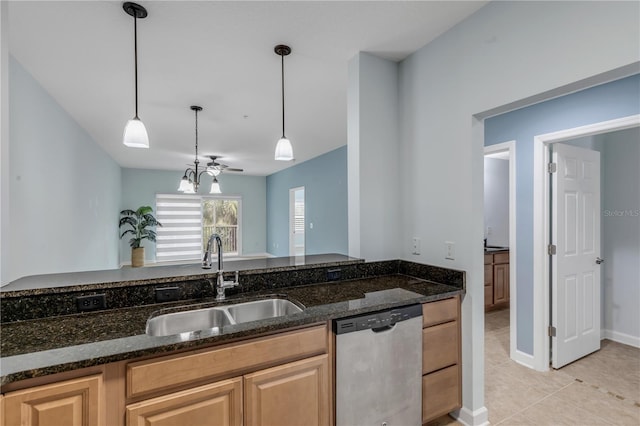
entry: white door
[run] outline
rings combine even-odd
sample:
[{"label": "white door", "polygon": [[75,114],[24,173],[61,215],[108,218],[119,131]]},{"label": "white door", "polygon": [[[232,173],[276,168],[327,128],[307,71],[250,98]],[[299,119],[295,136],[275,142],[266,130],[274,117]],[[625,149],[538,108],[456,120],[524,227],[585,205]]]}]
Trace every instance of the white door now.
[{"label": "white door", "polygon": [[290,205],[289,213],[290,217],[289,234],[289,256],[305,256],[305,191],[304,187],[299,187],[297,188],[291,188],[289,197]]},{"label": "white door", "polygon": [[600,349],[600,234],[600,152],[557,143],[553,145],[553,161],[557,166],[557,171],[552,176],[552,240],[556,247],[556,255],[551,256],[552,284],[552,302],[551,323],[556,329],[555,336],[551,338],[552,356],[552,367],[558,368]]}]

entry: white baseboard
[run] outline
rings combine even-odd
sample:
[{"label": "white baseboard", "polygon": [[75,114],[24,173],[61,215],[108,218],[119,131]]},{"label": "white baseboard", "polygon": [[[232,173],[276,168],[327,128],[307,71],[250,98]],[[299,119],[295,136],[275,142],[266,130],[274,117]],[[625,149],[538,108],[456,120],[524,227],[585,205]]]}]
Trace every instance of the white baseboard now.
[{"label": "white baseboard", "polygon": [[640,337],[634,336],[627,334],[618,332],[611,330],[601,330],[601,339],[608,339],[620,343],[632,346],[640,349]]},{"label": "white baseboard", "polygon": [[464,407],[449,414],[457,420],[457,421],[467,426],[482,426],[489,425],[488,416],[488,409],[484,406],[472,412],[472,411]]},{"label": "white baseboard", "polygon": [[532,369],[535,369],[535,360],[534,356],[523,352],[516,349],[511,355],[511,359],[519,364]]}]

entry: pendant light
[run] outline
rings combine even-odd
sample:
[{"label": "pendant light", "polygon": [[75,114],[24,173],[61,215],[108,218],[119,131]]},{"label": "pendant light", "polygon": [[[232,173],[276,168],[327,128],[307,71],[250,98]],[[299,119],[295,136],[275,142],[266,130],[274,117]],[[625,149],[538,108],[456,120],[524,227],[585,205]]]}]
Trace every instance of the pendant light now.
[{"label": "pendant light", "polygon": [[281,57],[281,62],[282,94],[282,137],[278,140],[275,151],[275,160],[284,161],[290,161],[294,159],[292,146],[290,141],[285,137],[285,110],[284,87],[284,56],[291,54],[291,47],[284,45],[277,45],[274,49],[275,53]]},{"label": "pendant light", "polygon": [[134,48],[135,102],[135,114],[134,118],[128,121],[125,127],[123,138],[123,145],[136,148],[149,148],[149,141],[147,132],[143,123],[138,116],[138,70],[137,47],[137,19],[142,19],[148,16],[147,11],[143,6],[136,3],[130,2],[125,2],[122,7],[126,13],[134,18]]},{"label": "pendant light", "polygon": [[[197,192],[201,182],[201,178],[203,174],[211,174],[207,168],[199,170],[198,147],[198,112],[202,111],[203,107],[194,105],[189,108],[195,113],[195,153],[194,168],[190,167],[186,169],[178,187],[178,191],[188,194],[193,194]],[[220,186],[216,176],[214,175],[209,194],[220,194],[221,192]]]}]

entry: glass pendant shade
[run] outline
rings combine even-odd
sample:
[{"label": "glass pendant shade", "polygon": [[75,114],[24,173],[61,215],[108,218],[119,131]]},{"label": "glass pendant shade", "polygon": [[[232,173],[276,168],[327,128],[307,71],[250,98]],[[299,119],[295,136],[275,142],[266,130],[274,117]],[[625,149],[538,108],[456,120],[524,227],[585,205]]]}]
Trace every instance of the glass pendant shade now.
[{"label": "glass pendant shade", "polygon": [[140,148],[149,148],[149,141],[147,132],[145,127],[142,121],[137,118],[133,118],[127,122],[124,132],[123,137],[123,144],[129,147]]},{"label": "glass pendant shade", "polygon": [[219,194],[221,193],[221,189],[219,183],[215,177],[212,182],[210,190],[210,194]]},{"label": "glass pendant shade", "polygon": [[186,175],[181,179],[180,184],[178,190],[178,191],[182,192],[186,192],[190,190],[192,187],[192,186],[189,182],[188,177],[187,179]]},{"label": "glass pendant shade", "polygon": [[189,182],[188,185],[187,189],[183,192],[186,194],[194,194],[196,193],[195,188],[193,182]]},{"label": "glass pendant shade", "polygon": [[275,150],[275,160],[284,161],[290,161],[294,159],[293,155],[293,151],[291,143],[286,137],[282,137],[277,143]]}]

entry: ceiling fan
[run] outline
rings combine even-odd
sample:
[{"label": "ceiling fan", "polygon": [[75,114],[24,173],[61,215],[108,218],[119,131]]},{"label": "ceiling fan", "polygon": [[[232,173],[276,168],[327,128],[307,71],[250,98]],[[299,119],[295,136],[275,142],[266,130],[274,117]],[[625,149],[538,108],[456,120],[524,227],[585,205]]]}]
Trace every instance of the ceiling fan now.
[{"label": "ceiling fan", "polygon": [[208,155],[211,161],[207,163],[206,171],[209,175],[213,176],[217,176],[224,171],[237,172],[243,172],[244,170],[240,168],[232,168],[225,164],[219,162],[216,160],[222,157],[214,155]]}]

